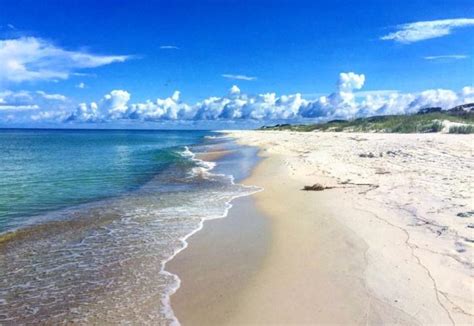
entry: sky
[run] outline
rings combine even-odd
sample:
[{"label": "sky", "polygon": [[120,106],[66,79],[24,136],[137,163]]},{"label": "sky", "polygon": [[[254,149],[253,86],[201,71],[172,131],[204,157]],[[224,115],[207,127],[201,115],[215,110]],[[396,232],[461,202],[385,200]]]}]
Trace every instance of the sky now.
[{"label": "sky", "polygon": [[0,127],[159,128],[208,128],[253,127],[277,121],[316,121],[384,114],[412,113],[426,106],[440,106],[446,109],[459,104],[474,102],[474,6],[471,0],[437,1],[277,1],[125,1],[49,1],[0,0]]}]

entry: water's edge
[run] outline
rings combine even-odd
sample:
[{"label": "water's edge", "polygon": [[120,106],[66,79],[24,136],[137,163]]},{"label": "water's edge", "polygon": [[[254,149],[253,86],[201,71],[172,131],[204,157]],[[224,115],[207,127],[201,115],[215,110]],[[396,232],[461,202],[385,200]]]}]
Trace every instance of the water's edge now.
[{"label": "water's edge", "polygon": [[[167,310],[162,312],[173,321],[170,325],[180,325],[179,321],[173,311],[170,300],[172,295],[181,287],[181,280],[178,275],[167,271],[166,268],[166,264],[174,259],[178,254],[186,249],[189,245],[188,239],[195,234],[203,229],[206,221],[223,218],[227,217],[230,210],[233,206],[232,202],[238,198],[250,196],[254,195],[256,193],[264,190],[263,188],[254,186],[245,186],[239,183],[235,183],[236,179],[233,174],[227,174],[230,176],[232,184],[238,184],[245,187],[254,188],[250,193],[237,195],[228,200],[225,212],[219,217],[201,219],[199,227],[181,239],[182,243],[182,247],[177,249],[169,258],[163,261],[161,268],[161,272],[166,275],[173,277],[175,280],[175,286],[169,288],[168,292],[164,296],[162,300],[163,307]],[[206,173],[212,173],[211,171],[218,166],[221,159],[217,159],[216,162],[206,161],[196,158],[196,154],[189,151],[190,155],[192,155],[192,159],[197,161],[209,167]],[[237,180],[240,181],[249,176],[250,172],[246,173],[248,174],[240,175]],[[256,166],[258,158],[255,152],[255,162],[253,162],[252,169]],[[243,148],[244,146],[239,145],[238,148]]]}]

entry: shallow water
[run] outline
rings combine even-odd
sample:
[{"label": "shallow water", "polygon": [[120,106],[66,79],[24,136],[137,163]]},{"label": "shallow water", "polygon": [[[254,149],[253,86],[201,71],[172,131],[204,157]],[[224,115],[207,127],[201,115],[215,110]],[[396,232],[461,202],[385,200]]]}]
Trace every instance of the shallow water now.
[{"label": "shallow water", "polygon": [[[78,205],[67,206],[35,216],[31,226],[22,226],[11,236],[0,243],[1,258],[0,263],[0,323],[12,324],[23,323],[61,323],[74,321],[81,323],[112,323],[171,324],[177,322],[169,306],[169,296],[179,285],[179,278],[165,271],[164,264],[186,246],[185,239],[202,227],[203,220],[225,216],[233,198],[253,193],[258,189],[235,184],[230,172],[242,178],[251,164],[255,162],[255,151],[237,147],[223,139],[204,139],[201,133],[193,146],[168,146],[169,163],[149,174],[146,182],[121,187],[122,183],[129,176],[122,176],[122,182],[106,185],[110,188],[104,198],[87,201]],[[235,148],[234,152],[214,168],[212,164],[195,159],[192,151],[204,151],[215,148]],[[17,214],[12,216],[17,220],[32,220]]]},{"label": "shallow water", "polygon": [[108,130],[13,130],[0,129],[0,232],[21,226],[25,223],[26,218],[54,210],[105,198],[113,197],[140,187],[170,165],[183,163],[184,158],[176,154],[176,150],[182,150],[183,146],[197,144],[210,132],[194,131],[142,131]]}]

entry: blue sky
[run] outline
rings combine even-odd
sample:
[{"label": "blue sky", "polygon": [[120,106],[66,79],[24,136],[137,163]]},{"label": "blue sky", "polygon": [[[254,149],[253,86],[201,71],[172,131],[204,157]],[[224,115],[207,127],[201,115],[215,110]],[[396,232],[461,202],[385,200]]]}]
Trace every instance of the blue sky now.
[{"label": "blue sky", "polygon": [[[377,91],[381,97],[391,93],[416,95],[426,90],[450,90],[456,94],[456,100],[449,94],[437,94],[433,103],[458,103],[470,100],[470,89],[459,95],[463,88],[473,86],[474,8],[471,1],[330,1],[323,3],[317,1],[41,1],[2,0],[0,14],[0,40],[23,40],[14,47],[23,47],[27,54],[34,39],[40,43],[39,47],[67,51],[66,54],[48,56],[28,63],[27,68],[40,73],[53,67],[61,67],[49,77],[30,75],[20,78],[17,72],[0,67],[0,126],[43,122],[43,118],[28,122],[27,116],[44,112],[62,111],[73,112],[81,102],[88,106],[96,102],[99,111],[109,110],[115,100],[103,98],[114,90],[127,91],[129,99],[117,111],[131,116],[131,105],[151,100],[171,98],[174,91],[180,91],[179,101],[192,107],[210,97],[229,97],[229,89],[236,84],[240,90],[239,99],[247,102],[261,94],[276,93],[276,100],[256,99],[270,105],[284,95],[302,94],[304,101],[315,101],[325,94],[328,100],[333,94],[333,106],[359,105],[363,93],[352,103],[340,94],[341,73],[353,72],[364,77],[363,86],[350,88],[351,93]],[[297,118],[298,114],[268,115],[271,109],[258,107],[268,113],[246,116],[258,121],[274,118]],[[324,110],[322,103],[311,118],[343,116],[336,107]],[[27,91],[32,99],[15,102],[10,94]],[[78,54],[91,55],[86,64],[67,61]],[[232,115],[218,115],[218,120],[242,120],[246,115],[240,113]],[[63,103],[40,96],[38,91],[67,98]],[[13,110],[14,105],[37,106],[27,113]],[[159,116],[156,112],[145,119],[135,112],[135,123]],[[347,109],[346,117],[365,111],[359,107],[356,111]],[[399,105],[410,106],[416,98],[405,99]],[[9,105],[13,109],[1,110],[1,95],[3,91],[3,105]],[[418,22],[426,24],[404,27],[400,25]],[[380,103],[376,111],[383,113],[384,101]],[[103,116],[88,122],[111,120]],[[10,59],[16,54],[10,50],[5,56]],[[442,96],[452,97],[443,102]],[[408,29],[411,35],[402,35]],[[168,118],[154,120],[181,120]]]}]

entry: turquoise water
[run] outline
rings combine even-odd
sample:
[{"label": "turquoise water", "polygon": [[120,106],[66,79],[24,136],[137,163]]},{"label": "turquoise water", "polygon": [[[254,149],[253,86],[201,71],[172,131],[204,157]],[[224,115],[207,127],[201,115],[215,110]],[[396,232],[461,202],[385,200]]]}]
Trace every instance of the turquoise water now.
[{"label": "turquoise water", "polygon": [[[179,286],[179,277],[166,271],[166,263],[187,246],[187,238],[202,228],[204,220],[225,217],[233,199],[254,193],[258,188],[241,185],[235,182],[247,175],[256,161],[256,149],[239,147],[226,137],[209,132],[163,131],[88,131],[66,130],[0,130],[0,229],[4,232],[0,239],[0,324],[113,324],[174,325],[178,323],[169,303],[169,297]],[[199,160],[194,153],[224,151],[231,152],[216,163]]]},{"label": "turquoise water", "polygon": [[199,142],[210,132],[194,131],[137,131],[101,130],[97,131],[85,130],[0,130],[0,232],[21,226],[31,216],[66,207],[114,196],[137,188],[171,165],[185,159],[175,151],[186,145],[190,146]]}]

